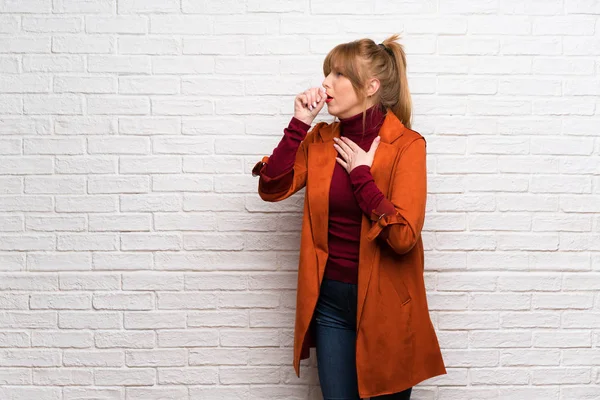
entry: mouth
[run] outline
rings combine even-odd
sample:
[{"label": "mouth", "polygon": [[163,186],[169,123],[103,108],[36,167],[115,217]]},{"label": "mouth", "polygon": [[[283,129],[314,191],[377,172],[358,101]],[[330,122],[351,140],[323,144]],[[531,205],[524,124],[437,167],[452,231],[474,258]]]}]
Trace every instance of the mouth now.
[{"label": "mouth", "polygon": [[328,95],[327,94],[327,99],[325,101],[328,103],[334,98],[332,97]]}]

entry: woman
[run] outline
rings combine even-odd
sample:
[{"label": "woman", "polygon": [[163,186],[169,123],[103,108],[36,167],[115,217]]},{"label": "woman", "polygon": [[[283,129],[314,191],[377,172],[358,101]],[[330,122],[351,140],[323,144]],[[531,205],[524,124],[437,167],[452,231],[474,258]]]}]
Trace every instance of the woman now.
[{"label": "woman", "polygon": [[[378,45],[368,38],[338,45],[325,57],[323,88],[311,88],[295,97],[294,115],[281,140],[270,157],[265,156],[253,169],[253,176],[260,176],[258,191],[264,201],[281,201],[306,186],[301,238],[294,345],[294,367],[299,377],[301,360],[308,357],[310,347],[316,346],[319,378],[324,399],[409,399],[412,386],[428,378],[446,373],[437,338],[430,320],[423,278],[423,246],[420,233],[423,225],[426,199],[426,147],[424,137],[410,129],[411,101],[407,83],[405,54],[396,34]],[[321,122],[308,132],[314,119],[326,103],[329,113],[341,121],[330,124]]]}]

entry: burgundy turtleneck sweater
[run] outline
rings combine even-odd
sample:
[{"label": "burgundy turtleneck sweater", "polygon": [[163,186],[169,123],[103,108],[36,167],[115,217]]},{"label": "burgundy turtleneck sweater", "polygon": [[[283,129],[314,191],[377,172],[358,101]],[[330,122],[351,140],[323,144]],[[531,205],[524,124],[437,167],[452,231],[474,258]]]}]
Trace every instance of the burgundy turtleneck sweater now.
[{"label": "burgundy turtleneck sweater", "polygon": [[[336,161],[330,187],[329,200],[328,256],[325,272],[325,278],[356,284],[358,280],[358,263],[361,227],[363,212],[369,218],[373,210],[377,208],[385,197],[375,184],[368,165],[357,166],[349,173]],[[293,117],[288,126],[284,131],[284,135],[270,157],[264,173],[270,177],[276,177],[293,168],[297,149],[309,130],[309,125]],[[366,111],[365,132],[363,137],[362,113],[340,120],[340,135],[349,138],[365,151],[369,150],[373,141],[377,136],[386,114],[385,110],[376,104]],[[387,208],[394,207],[389,201],[385,200]]]}]

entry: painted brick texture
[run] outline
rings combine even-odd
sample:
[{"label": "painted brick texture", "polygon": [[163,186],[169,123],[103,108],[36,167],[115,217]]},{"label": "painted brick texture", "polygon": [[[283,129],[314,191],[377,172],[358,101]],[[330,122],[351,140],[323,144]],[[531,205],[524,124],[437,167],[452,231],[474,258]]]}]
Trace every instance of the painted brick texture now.
[{"label": "painted brick texture", "polygon": [[[322,82],[321,61],[334,45],[367,36],[379,42],[392,33],[402,33],[409,63],[409,80],[414,102],[414,127],[428,142],[428,205],[423,237],[426,250],[426,280],[432,319],[438,334],[449,374],[421,383],[412,393],[415,400],[517,399],[598,400],[600,391],[600,0],[422,0],[379,1],[271,0],[0,0],[0,399],[12,400],[321,399],[314,352],[298,380],[291,367],[297,257],[304,190],[280,204],[261,201],[250,168],[276,146],[293,112],[293,99],[298,92]],[[333,121],[324,109],[316,121]]]}]

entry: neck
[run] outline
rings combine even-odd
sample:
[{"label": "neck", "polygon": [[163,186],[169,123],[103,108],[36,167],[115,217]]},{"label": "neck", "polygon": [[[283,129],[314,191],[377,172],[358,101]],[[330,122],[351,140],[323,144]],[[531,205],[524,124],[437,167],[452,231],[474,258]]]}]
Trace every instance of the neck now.
[{"label": "neck", "polygon": [[[377,135],[387,112],[380,105],[374,105],[367,109],[366,112],[364,130],[364,135],[365,139],[374,139]],[[362,139],[363,135],[363,113],[362,112],[347,118],[340,118],[341,135],[349,137],[352,141],[357,141],[353,139]]]}]

